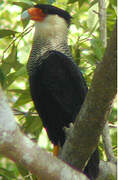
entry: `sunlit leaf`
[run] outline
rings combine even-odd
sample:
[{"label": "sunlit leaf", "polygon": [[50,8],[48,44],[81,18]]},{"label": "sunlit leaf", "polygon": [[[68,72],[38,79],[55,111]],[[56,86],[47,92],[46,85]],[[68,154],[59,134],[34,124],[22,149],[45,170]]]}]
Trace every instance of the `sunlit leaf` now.
[{"label": "sunlit leaf", "polygon": [[15,73],[15,77],[19,77],[22,76],[27,75],[27,70],[25,65],[21,65],[20,63],[20,67]]},{"label": "sunlit leaf", "polygon": [[88,11],[88,15],[87,26],[88,26],[89,30],[92,30],[96,25],[98,21],[98,13],[97,15],[98,9],[98,3],[94,4],[91,8],[90,7]]},{"label": "sunlit leaf", "polygon": [[33,6],[33,5],[32,1],[27,0],[29,1],[25,0],[19,0],[21,1],[17,1],[13,2],[13,4],[21,7],[22,9],[23,7],[23,10],[27,9]]},{"label": "sunlit leaf", "polygon": [[79,7],[81,7],[86,1],[88,4],[88,0],[68,0],[68,4],[72,3],[70,4],[77,2],[79,3]]},{"label": "sunlit leaf", "polygon": [[11,68],[13,67],[11,66],[15,63],[17,56],[17,48],[14,46],[13,45],[11,52],[5,60],[4,58],[4,60],[1,67],[4,73],[8,74],[9,73]]},{"label": "sunlit leaf", "polygon": [[3,38],[7,36],[12,36],[10,35],[15,36],[16,32],[17,34],[18,32],[11,30],[4,29],[0,29],[0,38]]},{"label": "sunlit leaf", "polygon": [[10,54],[6,59],[6,63],[7,62],[11,64],[14,64],[17,58],[17,47],[14,45],[13,44],[12,50]]},{"label": "sunlit leaf", "polygon": [[11,73],[7,76],[7,80],[6,83],[5,88],[9,87],[17,78],[25,77],[23,76],[27,74],[26,67],[25,66],[21,66],[21,68],[17,71],[13,73]]},{"label": "sunlit leaf", "polygon": [[96,55],[97,60],[102,60],[102,59],[104,52],[105,49],[104,49],[102,40],[101,40],[97,38],[96,39],[92,39],[91,42],[92,47],[94,52],[95,57]]},{"label": "sunlit leaf", "polygon": [[24,89],[24,93],[20,95],[17,101],[15,102],[14,107],[17,107],[25,104],[31,101],[30,93],[29,89],[25,90]]},{"label": "sunlit leaf", "polygon": [[74,3],[79,1],[77,0],[68,0],[68,4],[70,3]]},{"label": "sunlit leaf", "polygon": [[98,0],[93,0],[95,1],[91,1],[90,5],[89,9],[90,8],[96,4],[97,2],[98,4]]},{"label": "sunlit leaf", "polygon": [[11,179],[16,178],[13,171],[10,171],[4,168],[0,168],[0,175],[5,176],[3,177],[10,178]]},{"label": "sunlit leaf", "polygon": [[[16,163],[16,165],[20,173],[23,177],[25,177],[25,179],[26,180],[30,180],[30,177],[28,177],[29,173],[29,171],[28,170],[24,168],[25,167],[20,164]],[[23,179],[24,179],[24,178],[23,178]]]},{"label": "sunlit leaf", "polygon": [[79,7],[81,7],[84,3],[88,3],[88,0],[79,0],[78,3],[79,3]]},{"label": "sunlit leaf", "polygon": [[49,4],[53,4],[56,0],[48,0]]},{"label": "sunlit leaf", "polygon": [[7,78],[5,88],[7,88],[15,81],[17,77],[16,78],[15,73],[11,73],[11,74],[7,76]]},{"label": "sunlit leaf", "polygon": [[0,82],[2,86],[3,88],[4,86],[4,82],[5,84],[6,77],[1,68],[0,66]]},{"label": "sunlit leaf", "polygon": [[43,125],[42,126],[42,122],[39,117],[40,116],[33,116],[30,114],[29,113],[26,117],[26,122],[23,126],[24,131],[28,133],[30,133],[36,136],[37,139],[42,129]]},{"label": "sunlit leaf", "polygon": [[1,68],[4,74],[6,75],[10,72],[11,68],[13,68],[14,65],[15,67],[15,63],[17,60],[17,47],[15,46],[13,46],[11,52],[5,60],[4,58],[3,64],[2,62]]}]

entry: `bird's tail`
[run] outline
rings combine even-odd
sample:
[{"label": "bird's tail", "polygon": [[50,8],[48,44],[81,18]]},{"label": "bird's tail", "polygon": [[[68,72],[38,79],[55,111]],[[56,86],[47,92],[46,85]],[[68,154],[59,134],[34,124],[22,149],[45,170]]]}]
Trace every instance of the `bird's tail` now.
[{"label": "bird's tail", "polygon": [[89,178],[91,179],[89,180],[95,180],[97,178],[99,171],[99,155],[98,148],[97,148],[92,155],[89,161],[88,162],[87,166],[85,167],[84,172],[88,177]]}]

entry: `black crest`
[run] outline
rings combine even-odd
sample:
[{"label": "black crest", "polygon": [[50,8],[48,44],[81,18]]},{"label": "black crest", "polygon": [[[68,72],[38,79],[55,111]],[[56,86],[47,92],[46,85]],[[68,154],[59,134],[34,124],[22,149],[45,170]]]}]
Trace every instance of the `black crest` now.
[{"label": "black crest", "polygon": [[65,19],[68,25],[70,25],[71,16],[70,15],[68,12],[54,6],[49,5],[45,4],[37,4],[39,5],[35,5],[34,7],[42,9],[43,13],[46,14],[53,14],[51,15],[56,14],[61,17]]}]

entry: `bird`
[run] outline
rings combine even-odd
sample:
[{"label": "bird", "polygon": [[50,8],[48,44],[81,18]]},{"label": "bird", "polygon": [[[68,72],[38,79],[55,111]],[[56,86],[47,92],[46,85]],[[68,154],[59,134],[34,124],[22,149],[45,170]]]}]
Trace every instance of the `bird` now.
[{"label": "bird", "polygon": [[[47,4],[37,4],[23,12],[22,17],[23,20],[28,19],[33,20],[35,29],[32,47],[30,55],[28,60],[27,67],[28,72],[29,76],[29,80],[31,96],[34,103],[36,109],[39,115],[42,120],[44,128],[45,128],[47,133],[50,140],[54,146],[54,154],[57,155],[59,147],[63,147],[66,137],[64,127],[69,127],[69,123],[74,123],[75,119],[81,108],[87,93],[88,89],[86,82],[80,69],[74,62],[73,58],[68,45],[68,31],[71,21],[71,15],[66,11],[57,7]],[[98,175],[99,167],[99,155],[97,148],[91,156],[83,172],[92,180],[94,180]]]}]

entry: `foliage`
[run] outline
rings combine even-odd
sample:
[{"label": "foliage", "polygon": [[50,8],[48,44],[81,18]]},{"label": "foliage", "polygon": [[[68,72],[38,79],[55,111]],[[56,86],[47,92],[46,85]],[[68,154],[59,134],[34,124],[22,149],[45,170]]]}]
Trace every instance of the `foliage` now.
[{"label": "foliage", "polygon": [[[89,87],[90,87],[93,75],[96,65],[102,59],[104,52],[103,45],[99,37],[99,30],[98,7],[98,1],[80,0],[64,0],[66,1],[58,0],[19,0],[10,0],[6,1],[1,1],[0,4],[0,46],[0,82],[8,95],[10,103],[17,118],[17,120],[22,129],[26,134],[39,143],[41,147],[45,147],[50,151],[52,150],[52,146],[48,139],[44,130],[43,131],[42,123],[39,117],[36,112],[30,96],[29,90],[28,77],[26,67],[27,60],[30,53],[32,41],[32,22],[24,24],[22,24],[21,19],[21,13],[26,9],[37,3],[45,3],[52,4],[56,6],[64,9],[68,11],[72,16],[72,23],[70,27],[69,34],[69,45],[73,55],[75,62],[80,66]],[[0,156],[0,176],[4,180],[16,179],[20,179],[22,174],[22,179],[35,179],[37,178],[29,174],[29,172],[19,165],[16,165],[9,160]],[[116,4],[114,0],[107,0],[107,22],[108,40],[110,36],[116,17]],[[114,125],[116,124],[116,104],[115,102],[109,121]],[[116,155],[116,129],[111,129],[111,135],[113,143],[114,151]],[[102,142],[100,142],[100,150],[102,159],[105,159],[105,155]],[[24,27],[25,31],[23,33]]]}]

